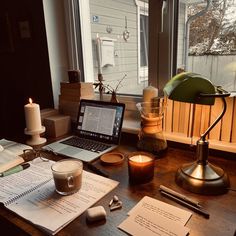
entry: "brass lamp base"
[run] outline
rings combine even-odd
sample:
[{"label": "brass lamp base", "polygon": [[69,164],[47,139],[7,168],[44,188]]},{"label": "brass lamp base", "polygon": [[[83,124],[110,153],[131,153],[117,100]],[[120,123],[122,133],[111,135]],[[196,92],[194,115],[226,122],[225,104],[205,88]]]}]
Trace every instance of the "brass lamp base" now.
[{"label": "brass lamp base", "polygon": [[175,178],[176,183],[183,188],[190,191],[190,192],[208,195],[213,194],[213,195],[226,193],[230,185],[228,175],[220,168],[211,164],[207,161],[208,149],[208,142],[206,141],[199,140],[197,144],[197,161],[193,163],[187,164],[178,169]]},{"label": "brass lamp base", "polygon": [[197,141],[197,161],[193,163],[187,164],[178,169],[175,179],[177,184],[185,189],[195,193],[203,194],[208,195],[213,195],[222,194],[227,192],[230,185],[229,179],[226,173],[220,168],[209,163],[208,160],[208,149],[209,143],[205,140],[201,139]]},{"label": "brass lamp base", "polygon": [[190,191],[195,193],[209,195],[213,195],[222,194],[227,192],[230,184],[229,181],[227,174],[220,168],[208,163],[205,165],[201,164],[203,163],[194,162],[196,163],[187,164],[178,169],[175,179],[177,184],[183,188]]}]

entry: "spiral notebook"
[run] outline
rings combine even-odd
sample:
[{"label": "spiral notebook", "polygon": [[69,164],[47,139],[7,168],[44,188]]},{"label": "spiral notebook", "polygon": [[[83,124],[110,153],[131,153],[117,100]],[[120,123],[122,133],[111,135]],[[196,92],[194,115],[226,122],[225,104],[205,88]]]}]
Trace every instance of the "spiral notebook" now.
[{"label": "spiral notebook", "polygon": [[[30,162],[30,167],[27,169],[12,175],[0,179],[0,202],[4,204],[5,207],[32,223],[41,230],[53,235],[55,234],[80,215],[118,185],[118,182],[83,170],[82,183],[82,187],[77,193],[67,196],[62,196],[56,193],[51,171],[51,166],[54,161],[43,161],[39,158],[38,158]],[[52,221],[49,219],[55,219]]]},{"label": "spiral notebook", "polygon": [[29,168],[14,174],[4,177],[0,179],[0,202],[4,204],[6,206],[17,200],[19,198],[36,189],[47,182],[52,178],[51,166],[53,162],[54,161],[44,161],[39,158],[37,158],[30,162],[30,166]]}]

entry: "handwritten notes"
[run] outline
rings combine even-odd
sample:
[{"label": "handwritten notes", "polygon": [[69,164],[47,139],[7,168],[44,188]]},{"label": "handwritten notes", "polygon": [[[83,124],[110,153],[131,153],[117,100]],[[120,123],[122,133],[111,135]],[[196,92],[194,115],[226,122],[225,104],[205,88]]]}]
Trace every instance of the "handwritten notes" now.
[{"label": "handwritten notes", "polygon": [[150,236],[154,235],[169,236],[169,235],[174,236],[180,236],[187,235],[190,230],[184,226],[192,215],[193,214],[189,212],[176,207],[165,203],[155,199],[145,196],[129,213],[129,217],[118,226],[121,229],[127,232],[132,235],[150,235]]}]

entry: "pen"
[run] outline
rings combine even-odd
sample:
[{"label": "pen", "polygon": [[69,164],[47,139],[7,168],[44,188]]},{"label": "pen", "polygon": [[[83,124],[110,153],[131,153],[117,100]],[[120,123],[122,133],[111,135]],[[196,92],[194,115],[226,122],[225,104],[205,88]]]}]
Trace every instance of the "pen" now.
[{"label": "pen", "polygon": [[186,202],[185,201],[178,198],[166,192],[162,191],[160,191],[161,193],[162,194],[166,196],[180,204],[187,207],[196,212],[202,215],[206,218],[209,219],[210,216],[208,212],[205,211],[201,208],[199,208]]},{"label": "pen", "polygon": [[108,173],[107,173],[104,171],[100,169],[91,163],[87,163],[87,167],[91,170],[100,175],[105,177],[109,177]]},{"label": "pen", "polygon": [[201,208],[201,204],[200,206],[199,202],[195,201],[194,200],[183,195],[177,192],[162,185],[160,185],[160,190],[172,195],[184,201],[189,203],[190,204],[195,206],[199,208]]},{"label": "pen", "polygon": [[9,169],[10,170],[5,171],[1,173],[0,172],[0,177],[2,177],[10,175],[21,171],[28,168],[29,166],[30,168],[30,164],[29,163],[26,163],[19,165]]}]

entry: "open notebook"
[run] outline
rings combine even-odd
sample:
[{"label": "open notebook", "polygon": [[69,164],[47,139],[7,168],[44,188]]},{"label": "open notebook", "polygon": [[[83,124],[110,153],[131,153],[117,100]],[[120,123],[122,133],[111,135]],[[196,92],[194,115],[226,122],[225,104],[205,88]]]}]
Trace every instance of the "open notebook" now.
[{"label": "open notebook", "polygon": [[45,146],[44,148],[59,154],[70,157],[78,159],[87,162],[94,160],[103,154],[112,150],[118,146],[120,141],[121,132],[125,107],[125,105],[121,103],[115,103],[100,101],[82,99],[80,102],[76,131],[76,135],[58,141]]},{"label": "open notebook", "polygon": [[59,195],[55,190],[55,187],[52,175],[51,166],[54,162],[50,160],[46,161],[46,159],[37,158],[30,162],[30,167],[27,169],[0,179],[0,203],[3,203],[6,208],[22,217],[49,234],[55,234],[93,205],[99,200],[115,188],[118,184],[118,182],[83,170],[82,179],[82,186],[80,190],[72,195],[64,196]]}]

